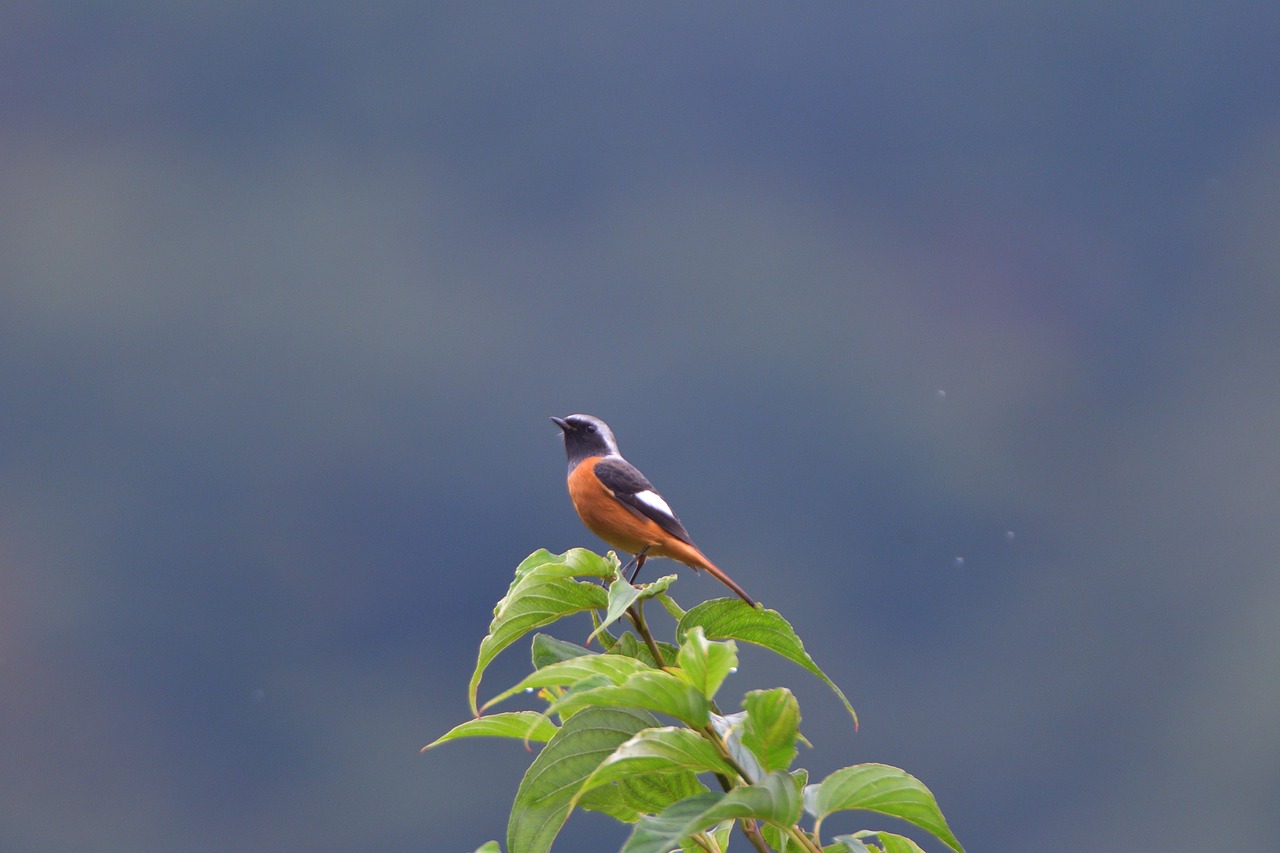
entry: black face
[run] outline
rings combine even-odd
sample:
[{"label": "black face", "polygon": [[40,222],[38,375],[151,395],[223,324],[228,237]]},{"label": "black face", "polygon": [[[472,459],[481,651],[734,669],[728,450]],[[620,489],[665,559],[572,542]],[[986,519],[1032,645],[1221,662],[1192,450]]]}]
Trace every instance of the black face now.
[{"label": "black face", "polygon": [[616,443],[609,427],[602,421],[592,416],[576,414],[563,418],[551,418],[563,432],[568,459],[571,468],[583,459],[594,456],[604,456],[617,453]]}]

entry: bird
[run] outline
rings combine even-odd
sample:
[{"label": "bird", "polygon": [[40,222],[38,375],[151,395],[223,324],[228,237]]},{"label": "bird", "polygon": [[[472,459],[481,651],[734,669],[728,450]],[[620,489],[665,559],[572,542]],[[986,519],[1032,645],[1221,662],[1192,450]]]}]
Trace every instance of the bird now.
[{"label": "bird", "polygon": [[694,569],[707,571],[753,607],[757,604],[739,585],[707,558],[693,542],[685,527],[645,475],[621,455],[613,432],[605,422],[591,415],[573,414],[563,418],[550,418],[562,431],[568,462],[568,489],[572,503],[587,528],[616,549],[632,555],[636,567],[629,580],[633,583],[647,557],[670,557]]}]

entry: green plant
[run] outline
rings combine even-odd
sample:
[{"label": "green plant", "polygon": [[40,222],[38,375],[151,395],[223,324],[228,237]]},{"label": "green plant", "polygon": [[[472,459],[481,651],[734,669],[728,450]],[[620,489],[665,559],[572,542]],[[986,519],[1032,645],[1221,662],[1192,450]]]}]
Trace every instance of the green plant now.
[{"label": "green plant", "polygon": [[[575,807],[603,812],[634,826],[621,853],[725,853],[735,823],[756,851],[827,853],[924,853],[914,841],[899,834],[868,830],[821,841],[822,821],[834,812],[861,809],[901,819],[931,833],[957,853],[964,853],[926,786],[902,770],[878,763],[846,767],[811,785],[806,770],[790,770],[802,737],[798,702],[786,687],[747,692],[737,713],[723,715],[714,699],[725,677],[737,667],[737,642],[756,643],[798,664],[829,685],[858,724],[851,704],[809,656],[791,626],[775,611],[752,607],[737,598],[709,600],[685,612],[666,594],[674,575],[635,587],[622,576],[617,558],[575,549],[558,556],[541,549],[521,563],[482,643],[468,693],[475,719],[462,723],[423,749],[463,737],[496,736],[546,744],[533,761],[516,794],[506,833],[508,853],[545,853]],[[601,652],[539,633],[532,638],[533,673],[480,707],[477,690],[485,669],[501,651],[533,630],[580,612],[590,612]],[[676,645],[656,641],[642,611],[648,600],[657,600],[676,621]],[[519,693],[537,690],[547,709],[481,715],[489,707]],[[488,842],[475,853],[501,853],[497,842]],[[679,722],[665,726],[657,715]]]}]

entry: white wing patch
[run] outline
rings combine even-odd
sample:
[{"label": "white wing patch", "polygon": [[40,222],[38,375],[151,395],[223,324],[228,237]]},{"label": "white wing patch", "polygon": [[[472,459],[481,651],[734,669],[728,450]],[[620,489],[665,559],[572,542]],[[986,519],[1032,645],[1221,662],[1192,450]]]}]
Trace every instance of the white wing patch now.
[{"label": "white wing patch", "polygon": [[650,490],[644,490],[634,494],[634,498],[644,504],[670,517],[675,518],[674,513],[662,497],[654,491]]}]

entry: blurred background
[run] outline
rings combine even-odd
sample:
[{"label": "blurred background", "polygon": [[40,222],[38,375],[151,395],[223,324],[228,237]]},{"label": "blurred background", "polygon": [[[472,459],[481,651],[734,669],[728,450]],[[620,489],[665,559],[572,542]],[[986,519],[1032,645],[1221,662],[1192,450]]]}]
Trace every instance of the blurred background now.
[{"label": "blurred background", "polygon": [[[815,777],[860,760],[894,763],[926,781],[970,851],[1272,849],[1280,822],[1280,5],[1227,1],[1160,4],[552,4],[8,4],[0,14],[0,842],[4,851],[464,851],[503,834],[508,806],[530,757],[517,742],[478,740],[418,749],[468,716],[464,692],[478,645],[516,564],[535,548],[601,547],[568,504],[555,414],[603,416],[714,560],[792,623],[862,716],[857,734],[835,698],[801,669],[749,650],[724,695],[782,683],[799,694]],[[606,817],[575,814],[557,850],[617,850],[626,831]],[[480,690],[491,696],[527,671],[527,643],[499,657]],[[684,570],[672,593],[687,606],[725,590]],[[895,826],[869,815],[828,822],[831,830]]]}]

